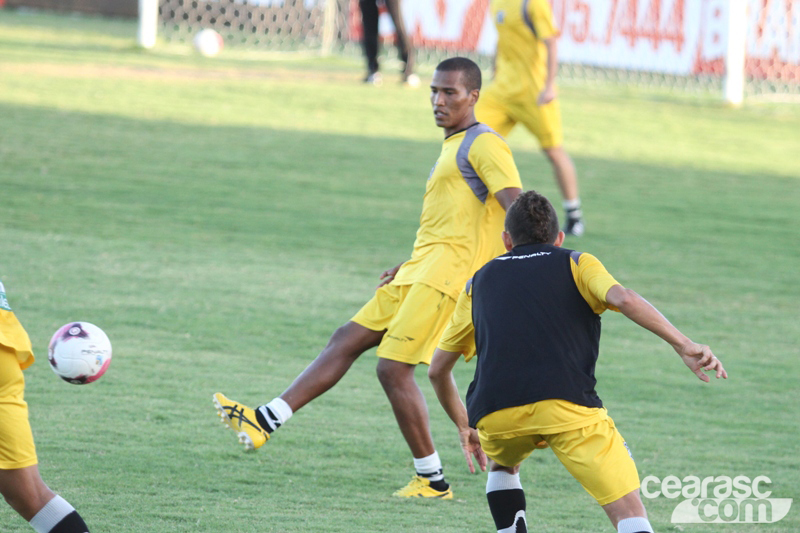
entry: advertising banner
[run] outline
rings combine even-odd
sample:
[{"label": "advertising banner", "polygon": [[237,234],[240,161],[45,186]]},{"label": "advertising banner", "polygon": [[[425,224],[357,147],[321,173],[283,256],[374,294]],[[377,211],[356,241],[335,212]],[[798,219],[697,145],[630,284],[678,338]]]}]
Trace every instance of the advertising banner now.
[{"label": "advertising banner", "polygon": [[[723,74],[728,32],[729,0],[552,0],[553,16],[561,32],[559,43],[560,62],[607,68],[644,71],[678,75]],[[416,46],[458,52],[474,52],[490,55],[494,52],[496,34],[489,10],[489,0],[402,0],[404,22]],[[747,4],[746,62],[745,66],[747,77],[759,79],[768,78],[800,83],[800,0],[745,0]],[[351,0],[350,37],[355,40],[360,39],[360,16],[357,0]],[[393,29],[390,17],[384,13],[381,19],[381,34],[391,40]]]}]

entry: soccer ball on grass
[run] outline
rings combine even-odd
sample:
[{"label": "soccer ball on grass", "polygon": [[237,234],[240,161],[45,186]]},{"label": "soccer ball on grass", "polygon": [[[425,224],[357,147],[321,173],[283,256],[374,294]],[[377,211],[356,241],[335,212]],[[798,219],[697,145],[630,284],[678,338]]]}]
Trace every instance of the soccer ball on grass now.
[{"label": "soccer ball on grass", "polygon": [[111,344],[107,336],[99,327],[87,322],[70,322],[57,330],[51,339],[48,350],[48,357],[51,367],[55,373],[65,381],[75,384],[85,384],[94,382],[104,374],[110,365],[112,354]]},{"label": "soccer ball on grass", "polygon": [[196,50],[202,55],[206,57],[215,57],[223,50],[224,43],[223,37],[213,29],[207,28],[198,32],[193,39],[193,43]]}]

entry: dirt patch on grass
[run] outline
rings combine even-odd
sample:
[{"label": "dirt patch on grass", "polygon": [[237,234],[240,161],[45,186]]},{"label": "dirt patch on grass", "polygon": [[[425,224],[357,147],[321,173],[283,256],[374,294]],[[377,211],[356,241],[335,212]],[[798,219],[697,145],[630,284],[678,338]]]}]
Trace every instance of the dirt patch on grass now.
[{"label": "dirt patch on grass", "polygon": [[22,75],[27,74],[65,78],[98,79],[123,79],[161,81],[188,81],[265,80],[332,82],[354,81],[358,79],[355,73],[346,71],[316,70],[311,67],[305,68],[288,68],[271,64],[258,68],[249,65],[245,68],[209,68],[200,66],[172,67],[142,67],[123,65],[62,64],[52,63],[0,63],[0,73]]}]

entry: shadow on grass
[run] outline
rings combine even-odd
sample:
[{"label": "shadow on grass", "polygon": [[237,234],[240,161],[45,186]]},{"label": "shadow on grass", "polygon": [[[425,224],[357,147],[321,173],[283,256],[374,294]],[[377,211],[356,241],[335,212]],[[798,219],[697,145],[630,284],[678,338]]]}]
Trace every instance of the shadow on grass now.
[{"label": "shadow on grass", "polygon": [[[171,227],[192,226],[207,239],[226,239],[235,233],[271,234],[281,242],[298,234],[327,242],[350,235],[350,245],[377,246],[397,230],[409,234],[415,230],[426,179],[439,151],[439,143],[246,127],[206,126],[52,110],[34,107],[0,105],[0,112],[8,126],[1,138],[7,208],[20,210],[7,224],[42,231],[62,231],[105,215],[101,231],[109,233],[160,230],[147,238],[169,238]],[[787,245],[800,220],[795,207],[800,199],[800,181],[777,176],[757,176],[633,163],[610,159],[586,158],[575,156],[581,180],[582,195],[589,226],[586,244],[602,239],[620,241],[631,238],[676,244],[691,235],[722,245],[772,247],[760,241],[765,233],[779,246]],[[558,194],[545,161],[538,153],[520,152],[516,156],[525,188],[537,188],[559,205]],[[130,227],[129,218],[145,214],[151,228]]]}]

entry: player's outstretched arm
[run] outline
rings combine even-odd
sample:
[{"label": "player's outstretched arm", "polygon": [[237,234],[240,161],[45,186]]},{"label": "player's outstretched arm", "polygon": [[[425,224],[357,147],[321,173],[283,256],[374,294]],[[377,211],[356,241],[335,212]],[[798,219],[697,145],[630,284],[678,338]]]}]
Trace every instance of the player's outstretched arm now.
[{"label": "player's outstretched arm", "polygon": [[624,288],[620,285],[614,285],[608,292],[606,296],[607,303],[617,308],[627,317],[642,327],[649,330],[660,337],[672,346],[687,366],[700,379],[705,382],[709,382],[710,378],[703,371],[714,371],[716,378],[727,378],[728,376],[721,362],[712,352],[708,346],[694,343],[673,325],[653,306],[633,290]]},{"label": "player's outstretched arm", "polygon": [[506,211],[521,192],[521,189],[516,187],[509,187],[496,192],[495,196],[502,208]]},{"label": "player's outstretched arm", "polygon": [[473,456],[477,461],[482,471],[486,471],[487,459],[480,445],[477,431],[469,426],[467,411],[460,397],[452,372],[453,367],[460,357],[460,352],[448,352],[437,347],[428,371],[428,375],[441,405],[458,429],[462,449],[470,472],[475,474],[475,469],[473,461]]},{"label": "player's outstretched arm", "polygon": [[543,40],[547,51],[547,73],[544,87],[538,96],[537,101],[537,105],[541,106],[549,103],[557,98],[557,92],[555,88],[555,79],[558,68],[557,36]]}]

